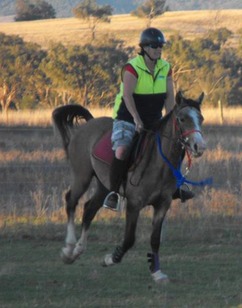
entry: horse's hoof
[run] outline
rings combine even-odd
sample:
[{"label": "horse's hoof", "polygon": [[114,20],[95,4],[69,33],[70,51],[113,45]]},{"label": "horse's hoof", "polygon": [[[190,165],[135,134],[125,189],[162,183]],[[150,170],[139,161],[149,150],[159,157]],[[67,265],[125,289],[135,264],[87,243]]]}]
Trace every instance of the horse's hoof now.
[{"label": "horse's hoof", "polygon": [[106,267],[111,266],[115,264],[113,261],[112,256],[112,254],[107,254],[104,259],[102,265],[102,266]]},{"label": "horse's hoof", "polygon": [[70,251],[69,249],[65,247],[66,248],[63,248],[60,254],[60,256],[62,260],[65,264],[72,264],[75,260],[75,258],[73,258],[72,253],[70,256]]},{"label": "horse's hoof", "polygon": [[82,253],[84,253],[85,249],[86,248],[82,245],[77,245],[73,251],[73,257],[75,260],[79,258]]},{"label": "horse's hoof", "polygon": [[167,275],[161,272],[161,270],[160,270],[156,271],[157,272],[151,274],[151,275],[153,279],[156,283],[165,283],[169,282],[169,279]]}]

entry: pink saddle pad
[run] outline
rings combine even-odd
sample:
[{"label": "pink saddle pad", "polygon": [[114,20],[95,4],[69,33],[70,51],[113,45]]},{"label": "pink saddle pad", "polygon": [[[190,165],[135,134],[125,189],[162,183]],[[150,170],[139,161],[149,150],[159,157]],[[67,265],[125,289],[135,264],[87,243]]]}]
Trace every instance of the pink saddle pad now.
[{"label": "pink saddle pad", "polygon": [[112,149],[112,145],[111,140],[112,130],[110,130],[102,136],[100,140],[96,143],[93,149],[92,155],[97,159],[109,165],[111,165],[113,159],[114,153]]}]

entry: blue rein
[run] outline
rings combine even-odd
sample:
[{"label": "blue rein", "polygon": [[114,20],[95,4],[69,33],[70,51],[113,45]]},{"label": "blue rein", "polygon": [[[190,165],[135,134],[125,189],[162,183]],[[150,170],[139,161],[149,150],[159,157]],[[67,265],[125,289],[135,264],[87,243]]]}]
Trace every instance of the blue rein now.
[{"label": "blue rein", "polygon": [[181,166],[182,162],[181,160],[177,169],[175,168],[164,154],[162,150],[161,141],[161,139],[158,133],[156,133],[156,141],[158,146],[159,152],[164,161],[165,161],[171,170],[173,174],[176,179],[176,187],[179,188],[183,185],[186,184],[188,184],[196,186],[200,186],[211,185],[212,183],[212,178],[208,178],[204,180],[197,182],[188,180],[185,176],[182,175],[181,170]]}]

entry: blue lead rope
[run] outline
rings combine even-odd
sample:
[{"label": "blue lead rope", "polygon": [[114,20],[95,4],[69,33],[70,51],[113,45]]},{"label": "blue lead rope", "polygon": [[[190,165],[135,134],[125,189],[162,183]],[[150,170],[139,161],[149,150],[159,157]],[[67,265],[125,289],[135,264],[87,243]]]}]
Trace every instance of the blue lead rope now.
[{"label": "blue lead rope", "polygon": [[165,161],[171,170],[173,174],[176,179],[176,184],[177,188],[179,188],[183,185],[185,184],[189,184],[195,186],[200,186],[211,185],[213,181],[212,182],[212,178],[208,178],[204,180],[198,182],[187,180],[186,177],[183,176],[180,170],[181,170],[181,161],[177,170],[170,162],[164,154],[162,150],[161,141],[159,134],[157,132],[156,137],[156,141],[158,146],[159,152],[164,161]]}]

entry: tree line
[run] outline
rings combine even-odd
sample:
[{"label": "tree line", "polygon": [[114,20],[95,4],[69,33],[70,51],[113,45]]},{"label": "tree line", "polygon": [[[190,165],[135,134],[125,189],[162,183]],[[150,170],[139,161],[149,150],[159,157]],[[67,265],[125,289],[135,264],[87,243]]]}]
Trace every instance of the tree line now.
[{"label": "tree line", "polygon": [[[101,43],[97,40],[91,44],[83,46],[65,46],[60,43],[53,43],[48,50],[44,50],[37,44],[26,42],[21,38],[17,36],[0,33],[0,104],[2,111],[6,112],[11,107],[18,109],[54,107],[58,105],[76,102],[85,105],[100,106],[100,107],[112,105],[119,86],[121,68],[129,58],[135,55],[136,49],[125,47],[124,42],[113,39],[102,39]],[[179,35],[171,36],[163,52],[166,59],[171,63],[176,90],[181,89],[195,96],[203,90],[207,96],[207,104],[217,104],[218,100],[222,100],[225,105],[241,105],[242,89],[242,70],[241,66],[242,50],[242,41],[238,48],[226,47],[226,43],[232,34],[229,30],[222,28],[211,32],[204,38],[198,38],[192,41],[185,39]]]}]

